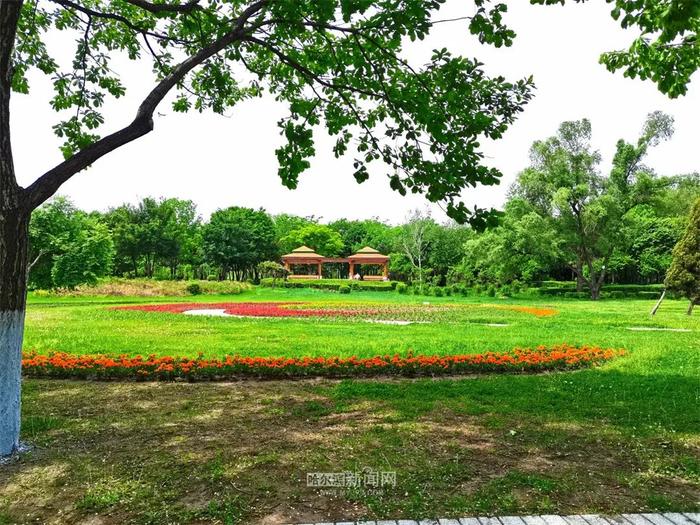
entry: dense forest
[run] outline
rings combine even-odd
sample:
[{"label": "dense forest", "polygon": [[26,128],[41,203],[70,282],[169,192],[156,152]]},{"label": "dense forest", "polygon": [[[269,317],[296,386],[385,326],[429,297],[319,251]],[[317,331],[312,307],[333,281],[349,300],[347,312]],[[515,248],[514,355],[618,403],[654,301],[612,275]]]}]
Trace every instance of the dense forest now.
[{"label": "dense forest", "polygon": [[[403,224],[392,225],[377,219],[360,220],[342,219],[325,223],[312,216],[272,215],[265,211],[235,206],[217,211],[205,222],[193,202],[187,200],[146,198],[137,204],[125,204],[102,213],[81,211],[65,198],[57,197],[32,214],[29,279],[31,288],[70,288],[105,276],[144,277],[160,279],[259,280],[264,261],[274,261],[302,244],[325,256],[346,256],[367,245],[391,256],[390,273],[391,279],[430,285],[505,286],[553,280],[577,281],[577,288],[597,298],[604,283],[647,284],[662,282],[672,259],[672,249],[684,232],[692,205],[700,196],[700,173],[660,177],[644,161],[649,149],[672,137],[673,119],[661,113],[650,114],[636,142],[618,141],[610,169],[602,171],[600,153],[591,149],[591,122],[584,120],[563,123],[555,136],[533,143],[530,162],[511,187],[498,224],[481,232],[455,223],[441,223],[419,209],[410,214]],[[329,265],[327,277],[345,277],[340,270]]]}]

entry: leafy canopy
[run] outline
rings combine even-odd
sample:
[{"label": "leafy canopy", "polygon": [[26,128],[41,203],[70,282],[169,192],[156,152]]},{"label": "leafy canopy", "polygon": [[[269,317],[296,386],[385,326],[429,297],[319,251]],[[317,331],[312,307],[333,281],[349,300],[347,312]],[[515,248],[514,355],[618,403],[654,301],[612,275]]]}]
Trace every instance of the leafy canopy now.
[{"label": "leafy canopy", "polygon": [[242,269],[255,266],[261,262],[275,258],[277,254],[275,243],[275,233],[273,221],[263,209],[257,210],[241,207],[230,207],[213,213],[208,224],[203,227],[203,250],[208,261],[227,270]]},{"label": "leafy canopy", "polygon": [[[370,163],[382,162],[391,187],[400,193],[422,193],[432,202],[444,202],[448,216],[483,227],[492,217],[484,209],[468,209],[460,200],[460,192],[468,186],[497,184],[502,173],[484,165],[479,140],[500,138],[532,96],[532,79],[510,82],[500,76],[489,77],[476,59],[452,55],[447,49],[436,49],[426,64],[411,64],[401,56],[407,42],[424,39],[437,21],[437,12],[445,0],[204,0],[182,4],[126,0],[80,2],[71,0],[28,0],[22,8],[14,59],[13,89],[25,93],[30,90],[28,71],[36,68],[51,77],[55,88],[51,104],[63,117],[53,128],[63,140],[62,149],[69,165],[57,169],[86,167],[107,149],[148,132],[142,118],[149,121],[156,106],[172,88],[175,92],[174,111],[211,110],[221,114],[239,102],[268,93],[287,106],[288,114],[277,123],[285,142],[276,151],[281,181],[293,189],[315,153],[314,129],[322,126],[335,140],[333,149],[335,156],[351,155],[356,181],[363,182],[370,176]],[[102,136],[104,120],[102,109],[108,97],[121,98],[128,87],[115,69],[114,57],[121,53],[132,59],[150,59],[159,84],[143,102],[133,126],[119,136]],[[497,46],[510,45],[515,34],[502,23],[505,3],[490,4],[489,0],[475,0],[467,13],[468,29],[483,42]],[[73,61],[55,55],[47,35],[57,30],[75,37]],[[62,174],[51,183],[63,182]],[[47,196],[43,189],[36,199]]]},{"label": "leafy canopy", "polygon": [[680,293],[695,303],[700,302],[700,197],[695,202],[691,211],[686,231],[673,250],[673,259],[665,280],[665,285],[669,290]]},{"label": "leafy canopy", "polygon": [[[603,53],[599,60],[611,72],[622,70],[626,77],[652,80],[662,92],[673,98],[686,94],[691,77],[700,67],[700,42],[697,37],[700,32],[700,2],[696,0],[605,0],[614,5],[610,15],[625,29],[636,28],[640,33],[626,50],[620,50]],[[530,0],[533,4],[565,4],[565,0]],[[574,0],[580,3],[588,0]]]},{"label": "leafy canopy", "polygon": [[339,256],[342,252],[344,245],[341,235],[329,226],[320,224],[308,224],[298,229],[292,231],[287,235],[279,240],[280,246],[283,252],[288,253],[301,246],[307,246],[314,250],[319,254],[328,257]]}]

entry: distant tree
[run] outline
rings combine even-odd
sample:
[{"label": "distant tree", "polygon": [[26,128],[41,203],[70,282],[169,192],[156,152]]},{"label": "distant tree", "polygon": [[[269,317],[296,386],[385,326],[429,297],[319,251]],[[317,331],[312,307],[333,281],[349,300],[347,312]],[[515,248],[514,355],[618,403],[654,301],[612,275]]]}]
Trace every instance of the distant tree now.
[{"label": "distant tree", "polygon": [[209,222],[203,226],[203,246],[205,259],[220,268],[220,278],[232,277],[238,280],[242,280],[249,277],[258,278],[257,265],[261,262],[275,258],[277,254],[274,224],[270,216],[262,209],[257,210],[241,207],[231,207],[213,212]]},{"label": "distant tree", "polygon": [[437,226],[429,214],[417,209],[411,212],[402,228],[400,240],[403,253],[413,268],[414,272],[414,276],[418,281],[421,292],[427,271],[425,267],[430,241],[431,231]]},{"label": "distant tree", "polygon": [[673,250],[673,259],[665,280],[667,290],[681,294],[689,300],[688,315],[692,313],[694,305],[700,302],[700,199],[698,199],[691,210],[686,231]]},{"label": "distant tree", "polygon": [[[649,79],[656,83],[660,91],[673,98],[687,93],[687,86],[700,65],[700,47],[698,43],[700,28],[700,3],[696,0],[606,0],[614,5],[610,15],[626,29],[637,28],[641,33],[626,50],[612,51],[601,54],[600,61],[611,73],[622,69],[625,76],[644,80]],[[544,4],[564,4],[566,0],[531,0],[531,3]],[[574,0],[581,3],[587,0]]]},{"label": "distant tree", "polygon": [[292,231],[286,236],[279,240],[280,246],[283,252],[288,253],[300,246],[304,245],[311,248],[321,255],[328,257],[332,257],[339,256],[343,250],[344,244],[342,239],[339,233],[326,225],[316,224],[309,224]]},{"label": "distant tree", "polygon": [[314,216],[304,217],[288,214],[280,214],[272,217],[275,226],[276,240],[278,244],[280,240],[290,234],[292,231],[297,230],[305,226],[312,224],[317,224],[318,220]]},{"label": "distant tree", "polygon": [[111,235],[106,225],[92,218],[86,218],[82,227],[76,238],[68,245],[63,253],[56,257],[51,273],[54,286],[58,287],[73,288],[81,284],[95,284],[98,278],[107,275],[111,272],[114,255],[114,247]]},{"label": "distant tree", "polygon": [[531,282],[547,275],[561,257],[560,239],[550,219],[537,213],[529,203],[519,199],[511,199],[506,205],[504,214],[498,227],[490,229],[479,235],[474,235],[465,242],[462,250],[463,258],[459,264],[454,266],[450,273],[450,282],[465,282],[469,284],[486,284],[503,285],[516,281]]},{"label": "distant tree", "polygon": [[117,270],[125,270],[128,266],[135,276],[141,272],[147,277],[152,277],[158,265],[167,267],[170,271],[170,276],[175,278],[178,266],[183,259],[193,259],[199,247],[194,243],[198,242],[197,232],[201,223],[193,201],[170,198],[157,200],[149,197],[144,199],[135,206],[127,204],[111,210],[106,215],[106,220],[113,234],[117,256]]},{"label": "distant tree", "polygon": [[70,243],[77,237],[82,224],[81,213],[69,200],[60,196],[53,199],[34,211],[31,218],[29,230],[30,245],[29,250],[29,263],[27,269],[30,287],[47,289],[53,287],[53,282],[51,272],[56,258],[65,252]]},{"label": "distant tree", "polygon": [[201,226],[201,221],[194,203],[190,200],[183,200],[172,198],[164,200],[160,203],[160,212],[162,228],[162,235],[157,257],[162,264],[170,269],[170,278],[177,278],[177,268],[184,262],[195,263],[200,262],[201,237],[198,233]]},{"label": "distant tree", "polygon": [[459,263],[463,255],[465,242],[472,236],[473,232],[470,228],[452,223],[446,224],[436,224],[429,231],[429,248],[426,262],[433,272],[433,279],[443,285],[450,269]]},{"label": "distant tree", "polygon": [[57,197],[35,211],[30,222],[30,253],[32,260],[27,269],[30,273],[29,282],[36,288],[74,287],[80,284],[93,284],[98,277],[110,274],[114,257],[113,241],[110,233],[98,214],[90,215],[78,209],[66,198]]},{"label": "distant tree", "polygon": [[341,255],[346,256],[356,252],[367,245],[385,254],[389,253],[396,245],[396,240],[395,229],[389,225],[377,219],[363,220],[356,220],[340,219],[329,223],[329,226],[341,235],[344,245]]},{"label": "distant tree", "polygon": [[556,136],[534,143],[531,151],[532,165],[520,174],[511,194],[526,200],[544,217],[548,217],[559,234],[567,262],[576,275],[579,289],[586,285],[593,300],[598,299],[608,270],[608,265],[616,247],[623,239],[624,214],[651,197],[654,187],[654,175],[642,162],[649,148],[670,137],[673,133],[672,118],[657,112],[649,115],[639,138],[635,144],[629,144],[622,140],[618,142],[610,177],[604,178],[598,173],[599,153],[591,149],[591,124],[587,119],[562,123]]}]

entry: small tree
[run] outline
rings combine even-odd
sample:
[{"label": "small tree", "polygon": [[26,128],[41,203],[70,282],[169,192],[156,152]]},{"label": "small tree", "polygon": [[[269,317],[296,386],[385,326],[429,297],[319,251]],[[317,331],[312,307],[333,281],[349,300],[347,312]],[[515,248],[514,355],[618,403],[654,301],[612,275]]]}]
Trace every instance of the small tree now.
[{"label": "small tree", "polygon": [[409,216],[406,224],[403,229],[401,237],[401,243],[404,253],[413,267],[417,272],[419,284],[419,288],[422,294],[424,271],[423,265],[426,259],[429,243],[429,231],[435,224],[429,214],[421,212],[420,210],[414,210]]},{"label": "small tree", "polygon": [[692,313],[694,305],[700,302],[700,199],[696,199],[691,211],[687,227],[683,236],[675,246],[673,252],[673,259],[665,280],[665,285],[668,290],[678,293],[689,299],[688,316]]},{"label": "small tree", "polygon": [[285,267],[278,263],[274,261],[265,261],[257,264],[257,270],[261,278],[267,277],[273,279],[273,286],[277,284],[277,281],[281,279],[284,280],[289,273]]}]

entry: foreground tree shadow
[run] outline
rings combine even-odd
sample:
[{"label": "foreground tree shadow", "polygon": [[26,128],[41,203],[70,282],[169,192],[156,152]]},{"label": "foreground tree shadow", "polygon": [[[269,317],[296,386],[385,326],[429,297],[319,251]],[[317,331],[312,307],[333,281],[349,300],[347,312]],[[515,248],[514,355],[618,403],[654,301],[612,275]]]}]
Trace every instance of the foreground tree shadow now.
[{"label": "foreground tree shadow", "polygon": [[[67,381],[25,381],[24,438],[36,443],[36,451],[0,469],[0,516],[10,523],[37,522],[75,523],[96,515],[102,523],[278,523],[369,518],[412,518],[477,514],[560,512],[606,512],[695,508],[699,491],[697,424],[698,381],[683,375],[634,374],[602,369],[563,374],[452,379],[270,382],[246,382],[223,384],[97,383]],[[367,468],[397,472],[397,486],[323,491],[306,486],[306,473],[356,471]]]}]

